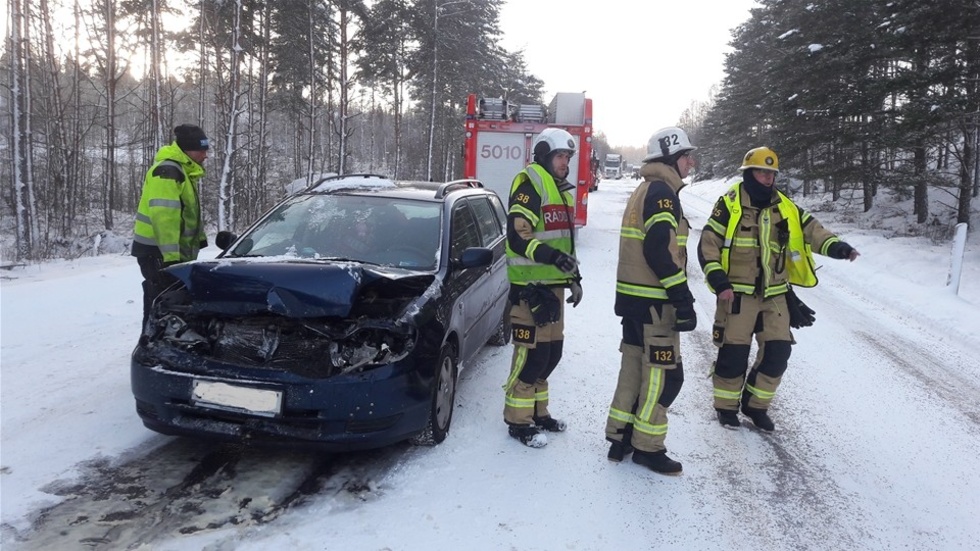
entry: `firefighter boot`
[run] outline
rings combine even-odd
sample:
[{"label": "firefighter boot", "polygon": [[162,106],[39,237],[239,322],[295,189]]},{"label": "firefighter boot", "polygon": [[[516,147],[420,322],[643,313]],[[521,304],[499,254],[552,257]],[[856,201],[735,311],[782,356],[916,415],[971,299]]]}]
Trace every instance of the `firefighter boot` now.
[{"label": "firefighter boot", "polygon": [[750,418],[754,425],[759,429],[769,432],[774,431],[775,427],[774,423],[768,415],[766,410],[750,408],[743,406],[741,410],[743,414]]},{"label": "firefighter boot", "polygon": [[534,422],[535,426],[549,432],[564,432],[567,427],[567,422],[549,416],[547,417],[534,417]]},{"label": "firefighter boot", "polygon": [[737,430],[741,425],[741,424],[738,418],[737,411],[730,410],[716,409],[719,422],[725,429]]},{"label": "firefighter boot", "polygon": [[747,390],[744,390],[740,402],[740,408],[742,413],[751,419],[751,420],[756,427],[764,431],[770,432],[774,431],[775,427],[774,423],[768,415],[766,409],[756,408],[749,407],[749,403],[753,395]]},{"label": "firefighter boot", "polygon": [[611,443],[607,456],[610,461],[621,462],[625,456],[633,453],[634,449],[631,444],[631,440],[633,425],[629,424],[623,431],[623,435],[621,440],[616,440],[608,439]]},{"label": "firefighter boot", "polygon": [[633,462],[644,466],[655,472],[668,475],[676,475],[682,473],[682,467],[681,463],[671,459],[666,454],[666,450],[662,450],[657,452],[647,452],[640,450],[634,450],[632,458]]},{"label": "firefighter boot", "polygon": [[547,445],[547,436],[539,431],[539,429],[533,425],[516,425],[510,424],[508,430],[510,436],[518,440],[523,444],[529,447],[536,448],[541,448]]}]

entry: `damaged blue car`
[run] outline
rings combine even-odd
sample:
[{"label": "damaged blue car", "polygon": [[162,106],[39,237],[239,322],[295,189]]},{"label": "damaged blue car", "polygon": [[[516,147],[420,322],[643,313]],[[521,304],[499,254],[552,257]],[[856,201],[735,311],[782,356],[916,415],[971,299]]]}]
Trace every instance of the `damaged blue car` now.
[{"label": "damaged blue car", "polygon": [[472,179],[443,183],[400,182],[373,175],[331,177],[281,201],[239,237],[222,231],[216,242],[224,251],[214,259],[180,264],[167,269],[180,281],[157,297],[131,362],[131,380],[137,411],[145,426],[159,433],[272,443],[309,444],[332,451],[374,448],[405,440],[431,445],[445,440],[452,420],[459,371],[488,343],[503,345],[509,341],[504,208],[497,195]]}]

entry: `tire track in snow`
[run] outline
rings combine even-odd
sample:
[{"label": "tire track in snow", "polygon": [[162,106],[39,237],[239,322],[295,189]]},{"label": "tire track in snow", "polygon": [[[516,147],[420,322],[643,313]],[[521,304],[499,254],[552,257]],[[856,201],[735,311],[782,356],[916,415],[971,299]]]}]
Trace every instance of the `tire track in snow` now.
[{"label": "tire track in snow", "polygon": [[377,451],[331,455],[255,448],[234,444],[215,445],[189,439],[178,439],[124,464],[113,465],[109,459],[96,459],[78,466],[80,478],[52,482],[41,490],[63,498],[59,504],[41,509],[34,514],[31,528],[19,533],[10,526],[4,526],[4,543],[18,550],[79,549],[131,549],[201,532],[233,527],[237,530],[270,522],[289,510],[301,507],[315,495],[317,500],[338,495],[351,495],[363,502],[376,492],[378,479],[390,468],[389,463],[398,457],[399,446]]}]

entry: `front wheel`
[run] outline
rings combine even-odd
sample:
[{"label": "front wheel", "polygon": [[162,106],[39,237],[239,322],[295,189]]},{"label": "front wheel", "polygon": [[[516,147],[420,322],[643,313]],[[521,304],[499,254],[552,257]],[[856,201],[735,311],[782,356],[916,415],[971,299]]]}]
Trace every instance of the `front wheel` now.
[{"label": "front wheel", "polygon": [[434,382],[429,415],[426,427],[412,439],[412,443],[418,445],[435,445],[444,441],[449,431],[453,413],[458,372],[455,346],[447,342],[442,348],[439,358]]}]

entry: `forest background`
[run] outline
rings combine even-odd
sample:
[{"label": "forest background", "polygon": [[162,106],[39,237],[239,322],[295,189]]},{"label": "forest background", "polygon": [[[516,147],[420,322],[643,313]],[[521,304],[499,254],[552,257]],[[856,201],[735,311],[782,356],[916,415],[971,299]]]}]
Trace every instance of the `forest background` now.
[{"label": "forest background", "polygon": [[[0,258],[5,265],[125,249],[145,171],[175,125],[191,121],[206,129],[213,143],[202,198],[206,223],[212,230],[240,230],[287,193],[289,182],[312,181],[322,173],[373,172],[400,179],[445,180],[461,177],[464,116],[467,94],[504,98],[513,103],[545,103],[543,82],[529,71],[522,53],[501,48],[500,0],[203,0],[189,4],[167,0],[6,0],[9,18],[0,67],[4,89],[0,97]],[[975,199],[980,189],[980,3],[975,0],[826,0],[762,0],[743,24],[734,29],[723,82],[704,101],[694,100],[677,121],[698,145],[698,179],[733,174],[744,151],[762,144],[777,144],[789,193],[827,195],[827,208],[869,212],[876,207],[912,211],[914,222],[900,232],[946,238],[956,224],[976,219]],[[642,82],[648,73],[684,78],[669,62],[684,59],[651,40],[649,52],[635,52],[638,74],[622,76],[639,90],[669,83]],[[600,158],[607,152],[643,153],[645,143],[611,146],[600,132],[593,143]],[[596,67],[583,66],[583,79],[611,78]],[[602,40],[582,39],[602,56]],[[697,17],[687,22],[696,41]],[[644,59],[662,71],[645,70]]]}]

